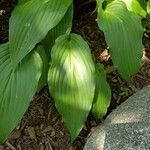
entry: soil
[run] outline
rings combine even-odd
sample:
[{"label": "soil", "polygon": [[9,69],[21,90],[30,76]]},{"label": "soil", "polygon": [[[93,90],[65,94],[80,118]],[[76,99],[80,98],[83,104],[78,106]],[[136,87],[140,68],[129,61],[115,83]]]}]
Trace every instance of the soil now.
[{"label": "soil", "polygon": [[[82,131],[76,140],[72,145],[71,143],[69,134],[65,126],[61,117],[55,108],[53,100],[50,95],[46,86],[35,96],[28,110],[24,116],[21,123],[18,126],[3,145],[0,145],[0,150],[58,150],[82,150],[85,143],[87,139],[95,128],[100,122],[99,120],[95,120],[90,113]],[[143,39],[144,49],[144,54],[142,60],[142,66],[140,70],[133,78],[133,82],[129,85],[119,74],[114,68],[111,60],[108,53],[108,49],[105,40],[103,32],[99,30],[96,20],[95,5],[95,0],[80,0],[80,4],[75,1],[75,13],[72,32],[80,34],[88,43],[92,50],[92,52],[96,59],[96,61],[104,64],[107,76],[107,80],[111,87],[112,91],[112,100],[108,112],[106,116],[111,112],[119,105],[126,100],[126,99],[144,86],[150,83],[150,34],[148,31],[144,33]],[[0,43],[8,42],[8,30],[9,18],[14,7],[17,2],[14,0],[0,0]],[[147,28],[150,28],[148,25]]]}]

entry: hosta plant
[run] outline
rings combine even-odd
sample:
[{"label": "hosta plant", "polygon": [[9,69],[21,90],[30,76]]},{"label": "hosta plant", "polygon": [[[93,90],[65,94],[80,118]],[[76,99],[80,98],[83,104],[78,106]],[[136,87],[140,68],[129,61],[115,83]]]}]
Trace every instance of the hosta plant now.
[{"label": "hosta plant", "polygon": [[[71,136],[72,141],[77,137],[83,126],[91,109],[94,116],[101,119],[106,113],[110,103],[111,97],[111,91],[106,79],[105,71],[102,64],[95,64],[91,55],[91,51],[85,40],[79,35],[72,33],[71,32],[73,13],[73,4],[72,0],[20,0],[12,13],[9,22],[9,42],[0,45],[0,129],[0,143],[2,143],[6,140],[8,136],[18,124],[21,120],[36,92],[48,84],[49,90],[54,100],[56,108],[62,116]],[[149,2],[137,0],[97,0],[97,22],[100,29],[104,32],[110,55],[115,66],[124,79],[130,81],[132,76],[137,72],[140,67],[140,62],[142,55],[142,42],[143,28],[141,24],[141,19],[149,15]]]}]

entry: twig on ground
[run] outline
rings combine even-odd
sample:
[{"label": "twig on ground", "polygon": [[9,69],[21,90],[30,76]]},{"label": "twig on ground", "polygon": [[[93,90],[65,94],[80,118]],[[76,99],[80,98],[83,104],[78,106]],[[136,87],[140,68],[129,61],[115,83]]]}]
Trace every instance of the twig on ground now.
[{"label": "twig on ground", "polygon": [[6,140],[6,145],[12,150],[16,150],[16,149],[12,144],[7,141]]}]

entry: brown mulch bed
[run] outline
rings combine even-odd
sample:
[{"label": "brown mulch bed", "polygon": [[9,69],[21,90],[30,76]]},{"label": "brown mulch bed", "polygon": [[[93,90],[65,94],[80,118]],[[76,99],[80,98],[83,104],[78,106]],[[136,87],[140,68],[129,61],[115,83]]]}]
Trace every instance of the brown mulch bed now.
[{"label": "brown mulch bed", "polygon": [[[69,135],[61,117],[55,108],[54,103],[52,99],[49,94],[47,86],[42,91],[35,96],[33,101],[30,106],[21,123],[3,145],[0,145],[0,150],[16,150],[14,149],[23,150],[72,150],[70,149],[78,150],[82,150],[87,138],[90,134],[100,122],[99,120],[95,120],[90,113],[84,128],[76,140],[73,144],[71,144]],[[75,13],[73,27],[73,32],[80,34],[88,43],[92,50],[92,52],[95,57],[97,62],[100,62],[104,64],[106,70],[108,83],[110,84],[112,91],[112,101],[107,115],[114,109],[123,102],[130,96],[145,85],[150,84],[150,34],[146,31],[143,37],[144,51],[142,62],[142,66],[139,72],[133,77],[133,81],[130,85],[124,80],[120,76],[113,66],[111,60],[109,56],[107,46],[104,37],[103,32],[100,31],[97,25],[96,18],[96,13],[94,12],[95,6],[95,0],[89,0],[88,2],[82,1],[75,8]],[[8,26],[10,14],[12,10],[16,3],[16,0],[0,0],[0,43],[5,43],[8,39]]]}]

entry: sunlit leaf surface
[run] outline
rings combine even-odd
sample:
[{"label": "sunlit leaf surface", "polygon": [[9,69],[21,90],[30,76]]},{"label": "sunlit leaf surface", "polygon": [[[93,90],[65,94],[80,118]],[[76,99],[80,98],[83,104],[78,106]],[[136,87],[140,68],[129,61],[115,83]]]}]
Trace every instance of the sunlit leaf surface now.
[{"label": "sunlit leaf surface", "polygon": [[112,60],[114,64],[118,69],[120,73],[126,80],[130,80],[132,75],[136,73],[139,69],[141,65],[141,61],[143,50],[142,40],[143,32],[144,31],[139,16],[132,12],[128,11],[128,10],[125,4],[122,0],[114,0],[106,5],[105,10],[104,8],[103,10],[101,5],[99,5],[98,16],[98,24],[100,28],[104,32],[106,41],[109,47],[109,51],[111,55]]},{"label": "sunlit leaf surface", "polygon": [[16,67],[17,64],[34,48],[36,44],[42,40],[47,34],[49,30],[56,26],[63,17],[71,4],[72,0],[29,0],[31,1],[23,2],[14,9],[14,10],[10,19],[9,34],[9,38],[10,48],[9,50],[12,63],[13,67]]},{"label": "sunlit leaf surface", "polygon": [[45,49],[46,49],[48,55],[50,55],[51,49],[57,37],[66,33],[69,34],[71,31],[72,26],[73,12],[73,4],[71,4],[66,13],[62,19],[54,28],[50,30],[45,38],[42,42],[42,45],[43,43]]},{"label": "sunlit leaf surface", "polygon": [[95,69],[93,61],[91,57],[91,53],[89,48],[87,44],[80,36],[75,34],[70,34],[72,35],[65,35],[61,36],[57,39],[53,48],[52,47],[51,56],[52,60],[51,65],[48,76],[48,81],[50,92],[51,93],[53,98],[54,98],[55,104],[57,109],[62,116],[70,132],[72,140],[74,140],[78,135],[82,128],[90,110],[92,105],[94,94],[95,86],[95,82],[94,77]]},{"label": "sunlit leaf surface", "polygon": [[102,64],[97,64],[96,67],[96,86],[94,100],[92,111],[93,115],[97,118],[103,119],[104,116],[107,112],[107,110],[110,104],[111,100],[111,90],[108,83],[107,84],[105,71]]}]

